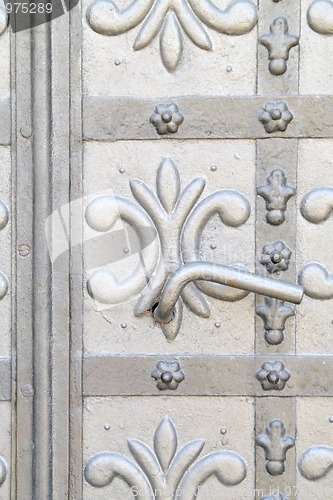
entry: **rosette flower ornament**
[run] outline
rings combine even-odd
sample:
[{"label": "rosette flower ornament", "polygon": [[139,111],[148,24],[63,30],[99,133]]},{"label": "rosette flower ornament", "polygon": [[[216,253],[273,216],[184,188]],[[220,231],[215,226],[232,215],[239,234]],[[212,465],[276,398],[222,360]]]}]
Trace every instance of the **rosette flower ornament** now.
[{"label": "rosette flower ornament", "polygon": [[156,130],[159,135],[163,135],[175,133],[177,132],[179,127],[183,121],[184,117],[180,111],[175,103],[169,104],[161,104],[156,106],[154,114],[150,118],[151,123],[155,126]]},{"label": "rosette flower ornament", "polygon": [[174,361],[160,361],[155,368],[151,374],[151,375],[157,382],[157,388],[161,390],[176,390],[180,382],[184,381],[185,375],[180,366],[178,362]]},{"label": "rosette flower ornament", "polygon": [[272,243],[268,243],[263,246],[262,254],[260,259],[260,263],[266,267],[267,271],[271,274],[280,272],[288,269],[291,256],[292,253],[289,247],[281,240],[278,240]]},{"label": "rosette flower ornament", "polygon": [[285,386],[290,377],[290,373],[285,367],[282,361],[278,360],[278,361],[267,362],[263,363],[261,369],[257,371],[256,376],[261,385],[264,390],[282,390]]},{"label": "rosette flower ornament", "polygon": [[288,107],[287,103],[283,101],[276,102],[269,102],[264,106],[263,111],[258,118],[262,122],[267,133],[271,133],[279,131],[284,132],[287,128],[287,127],[292,120],[293,119],[293,115]]}]

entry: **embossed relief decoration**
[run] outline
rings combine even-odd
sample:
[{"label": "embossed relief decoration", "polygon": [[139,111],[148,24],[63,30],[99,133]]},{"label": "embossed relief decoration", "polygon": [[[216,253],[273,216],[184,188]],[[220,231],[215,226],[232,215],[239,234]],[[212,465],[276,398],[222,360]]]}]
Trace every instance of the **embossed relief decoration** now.
[{"label": "embossed relief decoration", "polygon": [[[299,281],[304,287],[305,293],[310,297],[316,299],[325,300],[333,298],[333,273],[328,271],[323,265],[317,262],[309,262],[301,271],[299,277]],[[302,200],[300,210],[304,219],[313,224],[321,224],[327,220],[332,216],[333,208],[333,188],[327,186],[316,188],[307,193]]]},{"label": "embossed relief decoration", "polygon": [[305,450],[301,455],[298,462],[298,466],[299,470],[303,477],[311,481],[316,481],[325,478],[330,471],[332,470],[333,466],[333,449],[331,446],[323,445],[315,445]]},{"label": "embossed relief decoration", "polygon": [[111,0],[95,0],[89,7],[87,13],[87,20],[92,29],[98,33],[109,36],[116,36],[129,31],[141,24],[133,45],[134,50],[140,50],[150,45],[155,38],[159,36],[161,58],[166,69],[171,72],[177,68],[183,52],[183,38],[184,34],[198,47],[207,51],[212,50],[212,42],[205,26],[227,35],[242,35],[252,30],[257,21],[257,7],[249,0],[233,0],[225,10],[220,9],[210,0],[134,0],[122,10]]},{"label": "embossed relief decoration", "polygon": [[268,424],[265,434],[259,436],[256,441],[258,445],[264,449],[266,460],[266,470],[270,475],[274,476],[283,474],[285,470],[285,464],[287,451],[291,448],[295,446],[295,440],[293,437],[286,435],[284,423],[280,419],[275,419]]},{"label": "embossed relief decoration", "polygon": [[310,6],[307,12],[307,17],[309,26],[316,32],[323,35],[333,35],[333,2],[330,0],[315,0]]},{"label": "embossed relief decoration", "polygon": [[124,481],[131,489],[134,496],[143,500],[156,499],[173,500],[177,498],[192,500],[196,498],[199,487],[212,476],[216,477],[220,483],[228,487],[239,484],[244,480],[247,470],[246,463],[242,457],[231,451],[221,451],[210,453],[197,460],[203,449],[205,442],[202,438],[190,442],[178,450],[178,436],[172,420],[166,416],[161,421],[155,432],[152,449],[142,442],[136,439],[128,439],[128,446],[135,462],[120,453],[105,451],[92,456],[88,461],[85,470],[85,479],[91,486],[100,488],[108,486],[117,477]]},{"label": "embossed relief decoration", "polygon": [[276,226],[285,222],[285,213],[287,209],[287,203],[296,193],[296,189],[293,187],[288,185],[286,176],[284,172],[281,168],[277,167],[272,170],[268,176],[266,185],[257,186],[257,194],[261,196],[265,200],[267,212],[266,219],[269,224]]},{"label": "embossed relief decoration", "polygon": [[[148,186],[140,180],[130,180],[130,187],[137,203],[117,196],[103,196],[95,198],[86,208],[86,221],[93,230],[103,232],[110,231],[119,219],[128,223],[136,234],[142,250],[142,258],[132,274],[119,281],[109,268],[100,268],[93,271],[88,280],[88,291],[93,298],[103,304],[115,304],[129,300],[139,295],[134,312],[136,316],[152,314],[155,320],[160,323],[163,331],[168,340],[173,340],[177,335],[181,326],[184,304],[194,313],[202,317],[210,317],[210,307],[205,296],[227,301],[237,301],[243,299],[251,291],[279,299],[299,303],[303,294],[302,287],[249,273],[245,267],[239,263],[228,266],[201,261],[201,244],[202,234],[207,223],[215,215],[219,215],[221,222],[227,226],[236,228],[245,223],[250,216],[250,206],[247,198],[236,190],[226,189],[217,191],[205,197],[197,203],[205,188],[205,179],[201,177],[195,178],[181,191],[180,175],[176,166],[170,158],[164,158],[157,173],[156,193]],[[287,247],[279,248],[275,251],[273,246],[273,257],[266,255],[274,269],[287,268],[290,255]]]},{"label": "embossed relief decoration", "polygon": [[[141,316],[154,309],[169,276],[187,263],[200,260],[200,250],[201,236],[206,224],[215,214],[219,215],[222,223],[235,228],[246,222],[250,214],[250,205],[245,196],[235,190],[220,190],[206,197],[198,204],[197,203],[205,187],[206,180],[202,177],[195,178],[181,191],[180,175],[177,168],[170,158],[164,158],[157,173],[156,193],[142,181],[132,180],[129,185],[138,204],[120,197],[99,197],[92,201],[86,209],[86,219],[89,226],[98,231],[105,231],[110,229],[119,217],[129,223],[137,233],[142,247],[146,249],[145,267],[139,266],[129,278],[119,282],[109,269],[99,269],[92,273],[88,281],[88,291],[94,299],[102,303],[112,304],[127,300],[142,292],[135,307],[135,316]],[[248,291],[232,289],[219,283],[188,283],[178,296],[172,312],[172,322],[164,321],[163,330],[167,338],[172,341],[178,333],[182,320],[183,302],[194,313],[203,317],[210,317],[210,307],[203,294],[229,301],[241,300],[247,295]],[[143,232],[139,228],[149,228],[156,233],[156,239],[148,246]],[[236,268],[244,271],[245,267],[238,264]],[[147,287],[147,276],[151,278]]]},{"label": "embossed relief decoration", "polygon": [[157,381],[157,388],[160,390],[177,390],[178,386],[184,379],[185,375],[178,362],[176,361],[160,361],[150,375]]},{"label": "embossed relief decoration", "polygon": [[267,48],[269,55],[269,70],[274,75],[281,75],[285,73],[287,69],[287,61],[289,58],[289,51],[299,43],[299,37],[289,34],[289,28],[287,20],[283,17],[279,17],[274,20],[270,27],[270,33],[260,37],[260,43]]},{"label": "embossed relief decoration", "polygon": [[[284,332],[287,319],[295,315],[295,308],[288,304],[283,300],[266,296],[264,304],[261,304],[256,307],[256,314],[261,317],[264,323],[265,331],[265,339],[268,344],[273,345],[279,345],[284,339]],[[260,259],[260,263],[265,267],[269,274],[279,275],[288,269],[292,253],[290,248],[281,240],[276,241],[264,245]],[[280,217],[281,211],[272,211]]]}]

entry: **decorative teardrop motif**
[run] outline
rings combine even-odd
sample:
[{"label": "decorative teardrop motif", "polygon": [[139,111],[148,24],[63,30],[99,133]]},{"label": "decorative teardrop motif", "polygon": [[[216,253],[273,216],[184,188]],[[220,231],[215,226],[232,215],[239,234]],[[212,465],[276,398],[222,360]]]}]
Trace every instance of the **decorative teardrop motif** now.
[{"label": "decorative teardrop motif", "polygon": [[177,436],[174,424],[168,416],[165,416],[162,420],[158,426],[155,433],[154,438],[154,449],[162,469],[164,473],[166,473],[176,452],[177,448]]},{"label": "decorative teardrop motif", "polygon": [[179,173],[177,168],[171,159],[167,157],[163,161],[160,166],[157,175],[157,182],[156,186],[159,199],[161,201],[162,205],[166,212],[170,214],[172,212],[179,197],[180,191],[180,178]]},{"label": "decorative teardrop motif", "polygon": [[87,20],[90,26],[95,32],[110,36],[118,35],[128,31],[142,23],[133,45],[134,50],[141,50],[148,46],[160,34],[160,51],[163,63],[167,70],[171,72],[177,68],[183,52],[183,33],[198,47],[207,51],[212,50],[212,43],[205,26],[230,36],[238,36],[247,33],[253,29],[258,19],[258,8],[251,0],[232,0],[223,10],[209,0],[134,0],[125,7],[120,8],[111,0],[93,0],[87,11]]},{"label": "decorative teardrop motif", "polygon": [[178,65],[183,52],[183,39],[179,24],[175,15],[171,10],[167,15],[161,32],[160,43],[160,49],[162,61],[164,65],[168,71],[172,72],[176,69]]}]

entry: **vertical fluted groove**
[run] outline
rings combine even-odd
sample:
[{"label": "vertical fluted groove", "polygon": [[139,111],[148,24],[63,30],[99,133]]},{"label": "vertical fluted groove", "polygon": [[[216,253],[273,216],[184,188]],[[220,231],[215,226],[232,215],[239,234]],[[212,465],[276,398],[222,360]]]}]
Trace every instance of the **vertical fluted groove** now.
[{"label": "vertical fluted groove", "polygon": [[52,388],[51,384],[52,376],[51,350],[52,332],[52,278],[50,261],[46,242],[45,229],[45,220],[50,213],[52,188],[51,163],[51,56],[50,22],[32,29],[32,106],[33,138],[33,211],[34,215],[33,238],[33,370],[34,393],[33,414],[34,427],[33,431],[34,437],[33,459],[34,475],[33,485],[34,499],[39,500],[46,500],[52,497]]},{"label": "vertical fluted groove", "polygon": [[[70,457],[69,498],[78,499],[83,497],[82,484],[82,477],[83,459],[82,455],[83,439],[83,427],[82,422],[83,418],[82,399],[82,360],[83,342],[82,338],[83,326],[83,255],[79,258],[71,255],[70,260],[76,271],[71,273],[70,282],[70,408],[69,416],[70,420]],[[70,222],[70,237],[73,242],[82,240],[83,228],[83,170],[82,165],[83,161],[82,134],[82,77],[81,73],[82,57],[82,7],[81,3],[69,12],[70,26],[70,126],[71,133],[70,138],[70,192],[71,200],[81,200],[81,212],[82,216],[79,220],[72,218]],[[72,258],[78,259],[73,263]]]}]

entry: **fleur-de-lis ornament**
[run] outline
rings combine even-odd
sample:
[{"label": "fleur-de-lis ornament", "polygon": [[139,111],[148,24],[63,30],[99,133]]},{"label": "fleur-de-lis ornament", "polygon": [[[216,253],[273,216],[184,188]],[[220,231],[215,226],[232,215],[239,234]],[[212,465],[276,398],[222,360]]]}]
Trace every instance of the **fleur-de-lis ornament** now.
[{"label": "fleur-de-lis ornament", "polygon": [[[119,218],[127,222],[136,232],[142,249],[141,260],[130,277],[119,280],[109,268],[100,268],[92,272],[88,280],[88,290],[91,296],[102,304],[116,304],[130,300],[139,295],[135,308],[135,316],[141,316],[152,310],[157,302],[168,278],[185,263],[200,260],[200,242],[205,225],[214,215],[218,214],[223,224],[232,227],[239,227],[248,220],[250,213],[250,206],[247,198],[237,191],[228,189],[216,191],[197,203],[205,187],[205,180],[202,176],[195,178],[181,190],[180,174],[176,166],[170,158],[165,158],[158,169],[156,183],[156,193],[141,180],[130,180],[130,187],[136,202],[116,196],[101,196],[93,200],[86,209],[86,220],[89,227],[100,232],[110,230]],[[173,321],[161,325],[162,329],[168,340],[174,340],[178,333],[182,320],[183,302],[193,312],[202,317],[209,317],[210,309],[203,293],[222,300],[237,301],[247,296],[249,292],[214,283],[203,283],[199,281],[187,285],[182,292],[180,298],[175,305]],[[150,238],[153,231],[156,238]]]},{"label": "fleur-de-lis ornament", "polygon": [[166,416],[161,421],[155,433],[152,450],[140,440],[134,439],[128,439],[128,447],[136,462],[134,462],[122,454],[108,451],[97,453],[88,460],[85,470],[85,479],[92,486],[99,488],[109,486],[116,476],[127,483],[131,490],[141,492],[138,498],[145,499],[183,500],[196,498],[200,486],[213,475],[225,486],[231,486],[239,484],[246,477],[246,464],[242,457],[231,451],[219,451],[211,453],[196,461],[204,447],[205,441],[201,439],[191,441],[178,450],[178,439],[175,427],[171,419]]},{"label": "fleur-de-lis ornament", "polygon": [[266,468],[268,473],[273,476],[283,474],[285,468],[284,463],[286,459],[286,454],[289,449],[295,446],[295,439],[292,437],[285,434],[285,427],[283,422],[276,418],[269,423],[266,429],[266,434],[260,435],[256,441],[258,445],[264,448],[267,462],[266,463]]},{"label": "fleur-de-lis ornament", "polygon": [[266,217],[267,222],[272,225],[281,225],[285,220],[285,213],[289,199],[295,195],[297,191],[293,187],[288,185],[286,176],[283,170],[279,167],[273,169],[267,177],[267,185],[262,185],[257,187],[257,194],[265,200],[267,212]]},{"label": "fleur-de-lis ornament", "polygon": [[278,345],[283,341],[284,337],[285,324],[287,319],[295,314],[295,309],[291,306],[283,301],[269,297],[265,297],[265,303],[256,307],[256,314],[263,319],[265,328],[265,340],[271,345]]},{"label": "fleur-de-lis ornament", "polygon": [[135,0],[123,9],[119,9],[113,0],[95,0],[89,7],[87,13],[87,20],[92,29],[98,33],[109,36],[119,35],[128,31],[142,23],[141,27],[137,35],[133,46],[134,50],[140,50],[146,47],[160,34],[160,52],[163,64],[170,73],[178,67],[183,51],[183,32],[198,47],[208,51],[212,49],[212,43],[204,25],[227,35],[242,35],[252,30],[257,21],[257,7],[249,0],[233,0],[225,10],[220,9],[209,0]]},{"label": "fleur-de-lis ornament", "polygon": [[277,17],[270,26],[270,33],[260,36],[260,43],[266,47],[269,53],[269,70],[274,75],[281,75],[285,73],[287,69],[287,61],[289,58],[289,53],[292,47],[298,45],[300,37],[289,34],[289,28],[287,20],[283,17]]}]

